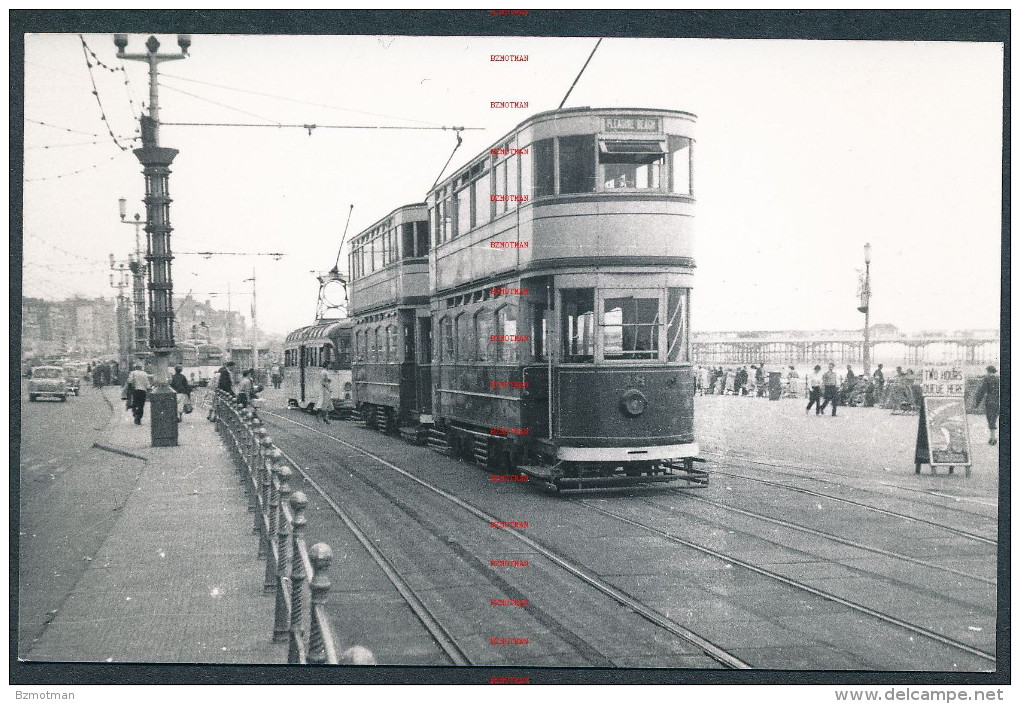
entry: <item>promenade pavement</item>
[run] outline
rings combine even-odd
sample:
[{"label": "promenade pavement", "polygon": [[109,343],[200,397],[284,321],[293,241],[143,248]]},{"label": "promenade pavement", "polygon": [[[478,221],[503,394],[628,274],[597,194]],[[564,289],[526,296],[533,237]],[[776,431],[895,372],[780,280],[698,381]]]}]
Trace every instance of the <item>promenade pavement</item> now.
[{"label": "promenade pavement", "polygon": [[110,532],[88,564],[76,586],[24,658],[30,661],[172,663],[286,663],[286,645],[272,642],[274,597],[262,591],[265,563],[257,558],[258,543],[240,476],[202,407],[183,418],[177,447],[152,448],[148,408],[142,426],[134,425],[115,386],[102,389],[113,408],[113,419],[96,444],[114,462],[127,456],[144,459],[143,467]]}]

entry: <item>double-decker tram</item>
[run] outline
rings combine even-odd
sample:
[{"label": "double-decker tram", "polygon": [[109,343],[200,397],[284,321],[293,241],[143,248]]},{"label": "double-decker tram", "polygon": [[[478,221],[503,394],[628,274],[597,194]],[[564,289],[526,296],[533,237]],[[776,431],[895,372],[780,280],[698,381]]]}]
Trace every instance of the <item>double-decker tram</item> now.
[{"label": "double-decker tram", "polygon": [[413,434],[422,432],[422,417],[428,423],[431,404],[429,282],[429,234],[426,205],[422,203],[400,207],[352,239],[350,313],[354,322],[354,357],[353,361],[354,403],[368,426],[390,431],[403,427]]},{"label": "double-decker tram", "polygon": [[320,408],[321,380],[324,371],[330,379],[331,404],[327,412],[338,417],[347,417],[354,408],[352,401],[351,352],[351,321],[347,319],[322,320],[315,324],[293,331],[285,338],[283,388],[289,406],[312,412]]},{"label": "double-decker tram", "polygon": [[499,471],[516,471],[558,488],[582,488],[683,479],[704,484],[708,476],[693,469],[698,450],[693,431],[694,377],[690,361],[689,320],[694,264],[692,253],[694,115],[677,110],[576,108],[546,112],[531,117],[428,192],[427,203],[401,207],[353,239],[350,257],[354,330],[354,400],[369,424],[418,438]]}]

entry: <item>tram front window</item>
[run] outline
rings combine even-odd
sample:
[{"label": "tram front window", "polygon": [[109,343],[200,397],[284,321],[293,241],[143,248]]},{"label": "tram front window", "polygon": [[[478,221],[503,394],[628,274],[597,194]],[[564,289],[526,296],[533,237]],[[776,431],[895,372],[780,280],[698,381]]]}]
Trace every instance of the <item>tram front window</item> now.
[{"label": "tram front window", "polygon": [[594,288],[583,288],[581,289],[565,289],[561,291],[562,311],[563,357],[566,363],[583,363],[594,362],[595,341],[594,336]]},{"label": "tram front window", "polygon": [[603,347],[603,355],[605,359],[658,359],[659,335],[659,300],[655,298],[620,297],[604,299]]},{"label": "tram front window", "polygon": [[601,178],[604,188],[609,189],[633,188],[660,190],[661,176],[665,161],[665,142],[657,140],[599,140],[599,159]]}]

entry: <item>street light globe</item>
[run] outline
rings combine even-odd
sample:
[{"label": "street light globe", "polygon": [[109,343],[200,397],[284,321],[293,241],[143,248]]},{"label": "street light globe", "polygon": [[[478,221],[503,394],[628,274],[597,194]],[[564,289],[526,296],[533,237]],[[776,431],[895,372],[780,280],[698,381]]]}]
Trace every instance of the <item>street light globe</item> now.
[{"label": "street light globe", "polygon": [[128,43],[128,39],[127,34],[121,34],[117,33],[119,34],[114,34],[114,42],[116,47],[118,48],[118,52],[121,53],[126,49]]},{"label": "street light globe", "polygon": [[119,207],[119,215],[121,220],[124,220],[126,216],[126,200],[127,199],[123,198],[118,199]]},{"label": "street light globe", "polygon": [[871,247],[870,243],[865,243],[865,262],[870,264],[871,258]]}]

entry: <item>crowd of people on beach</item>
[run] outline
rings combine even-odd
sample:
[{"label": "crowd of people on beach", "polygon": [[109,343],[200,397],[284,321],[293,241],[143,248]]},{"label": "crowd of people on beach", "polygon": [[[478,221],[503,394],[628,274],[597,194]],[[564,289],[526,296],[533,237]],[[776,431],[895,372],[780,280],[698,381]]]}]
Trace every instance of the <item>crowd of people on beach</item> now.
[{"label": "crowd of people on beach", "polygon": [[[920,391],[914,370],[898,367],[888,380],[882,363],[870,374],[855,373],[851,365],[847,365],[845,373],[836,372],[835,363],[828,363],[828,371],[823,372],[822,365],[817,365],[803,378],[792,364],[783,372],[770,372],[780,374],[781,396],[788,398],[810,398],[816,388],[821,398],[816,405],[852,406],[900,408],[905,404],[913,406],[919,402]],[[769,372],[763,364],[727,367],[698,366],[696,370],[696,388],[699,395],[721,395],[767,397],[769,393]]]}]

